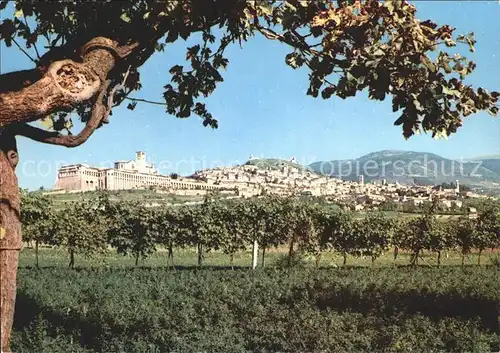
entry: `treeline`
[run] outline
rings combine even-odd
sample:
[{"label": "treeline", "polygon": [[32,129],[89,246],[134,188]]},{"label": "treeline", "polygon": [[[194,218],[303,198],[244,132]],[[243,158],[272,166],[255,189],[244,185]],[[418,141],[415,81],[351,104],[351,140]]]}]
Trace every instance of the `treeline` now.
[{"label": "treeline", "polygon": [[446,221],[435,217],[435,207],[430,207],[426,213],[414,218],[406,219],[389,218],[381,212],[371,212],[363,218],[355,218],[356,214],[332,209],[328,204],[305,198],[297,198],[270,196],[258,198],[225,200],[207,196],[202,204],[171,207],[146,207],[137,202],[111,202],[105,193],[94,199],[71,203],[59,211],[53,208],[49,199],[43,195],[23,193],[22,218],[25,241],[34,243],[38,266],[38,248],[41,243],[66,249],[70,258],[69,267],[75,267],[75,254],[91,257],[108,251],[110,245],[120,254],[133,256],[137,264],[161,247],[167,249],[167,265],[174,265],[174,253],[176,249],[197,247],[198,265],[202,267],[205,252],[216,250],[221,251],[228,255],[231,267],[235,253],[245,250],[256,242],[262,251],[261,264],[265,266],[265,254],[267,249],[288,246],[288,261],[292,262],[296,254],[314,255],[317,267],[321,263],[321,254],[327,251],[333,251],[342,255],[346,265],[348,255],[356,257],[369,257],[374,263],[384,252],[393,251],[395,261],[400,250],[411,253],[410,263],[416,265],[423,251],[435,252],[438,266],[444,251],[459,250],[463,260],[475,248],[479,253],[478,264],[483,250],[497,248],[500,244],[500,209],[495,207],[488,208],[476,219],[463,218]]}]

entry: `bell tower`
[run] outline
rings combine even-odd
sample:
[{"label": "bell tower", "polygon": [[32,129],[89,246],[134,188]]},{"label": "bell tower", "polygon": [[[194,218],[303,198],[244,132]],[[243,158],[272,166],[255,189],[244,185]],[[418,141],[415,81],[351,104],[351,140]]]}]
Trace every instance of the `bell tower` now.
[{"label": "bell tower", "polygon": [[146,153],[142,151],[137,151],[136,154],[136,161],[145,161],[146,159]]}]

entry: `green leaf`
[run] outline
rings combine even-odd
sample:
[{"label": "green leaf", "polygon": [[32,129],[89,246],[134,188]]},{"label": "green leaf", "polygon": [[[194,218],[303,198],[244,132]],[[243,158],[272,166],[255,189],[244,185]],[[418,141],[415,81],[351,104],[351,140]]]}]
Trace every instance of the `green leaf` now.
[{"label": "green leaf", "polygon": [[258,6],[258,7],[262,12],[264,15],[271,16],[273,13],[273,6],[268,3],[265,3]]},{"label": "green leaf", "polygon": [[128,14],[124,12],[120,17],[120,19],[124,21],[125,22],[129,23],[131,20],[131,18],[127,15]]},{"label": "green leaf", "polygon": [[422,105],[420,103],[416,98],[415,100],[414,98],[413,103],[415,107],[418,111],[422,111],[423,109]]},{"label": "green leaf", "polygon": [[331,86],[329,86],[323,89],[321,94],[323,99],[327,99],[330,98],[335,91],[335,87]]},{"label": "green leaf", "polygon": [[51,115],[48,116],[41,119],[40,120],[40,124],[45,128],[51,130],[49,129],[53,129],[53,122],[54,124],[53,116]]},{"label": "green leaf", "polygon": [[295,6],[288,1],[285,1],[285,5],[293,11],[295,11],[298,9]]},{"label": "green leaf", "polygon": [[394,2],[391,0],[386,0],[384,3],[384,7],[385,7],[390,11],[388,12],[392,14],[394,11]]},{"label": "green leaf", "polygon": [[16,18],[20,18],[20,17],[24,16],[24,14],[22,8],[18,10],[17,9],[14,13],[14,15]]},{"label": "green leaf", "polygon": [[421,58],[421,63],[428,69],[432,72],[436,72],[436,65],[425,55],[424,54]]},{"label": "green leaf", "polygon": [[443,94],[457,96],[461,95],[460,94],[460,92],[456,90],[450,89],[446,86],[443,85],[442,88]]},{"label": "green leaf", "polygon": [[357,84],[357,78],[352,75],[351,72],[347,72],[346,77],[348,81],[353,83]]}]

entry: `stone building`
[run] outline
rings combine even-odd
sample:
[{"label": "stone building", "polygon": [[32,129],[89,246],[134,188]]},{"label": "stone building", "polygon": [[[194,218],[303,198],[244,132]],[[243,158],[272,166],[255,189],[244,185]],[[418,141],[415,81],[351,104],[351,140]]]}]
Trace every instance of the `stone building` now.
[{"label": "stone building", "polygon": [[114,168],[102,168],[94,167],[84,164],[79,164],[64,166],[59,169],[56,184],[54,190],[79,191],[140,189],[148,188],[196,190],[211,190],[220,189],[220,186],[197,181],[190,179],[172,179],[171,177],[159,174],[155,166],[146,162],[146,154],[141,151],[137,151],[135,160],[115,162]]}]

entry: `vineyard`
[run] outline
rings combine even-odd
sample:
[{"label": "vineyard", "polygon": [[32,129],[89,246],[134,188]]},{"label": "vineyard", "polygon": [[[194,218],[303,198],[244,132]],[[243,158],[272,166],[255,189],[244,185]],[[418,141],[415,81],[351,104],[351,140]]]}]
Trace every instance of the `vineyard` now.
[{"label": "vineyard", "polygon": [[20,269],[19,286],[13,342],[13,352],[66,353],[129,352],[133,353],[202,352],[240,353],[251,352],[498,352],[500,348],[498,305],[500,298],[500,285],[497,268],[489,266],[457,267],[434,269],[424,267],[384,268],[296,269],[274,269],[220,271],[204,269],[170,271],[160,268],[101,268],[72,270],[66,268]]},{"label": "vineyard", "polygon": [[481,256],[485,250],[494,250],[500,246],[500,213],[498,208],[493,206],[485,209],[476,220],[464,216],[459,218],[445,218],[435,214],[432,206],[423,214],[410,218],[391,218],[380,212],[371,212],[361,218],[352,213],[339,210],[326,203],[306,198],[290,198],[271,196],[260,198],[223,200],[216,197],[206,197],[203,203],[195,205],[152,207],[147,207],[137,202],[112,202],[105,193],[96,198],[69,203],[63,208],[54,208],[49,199],[39,194],[24,194],[22,215],[25,241],[34,245],[36,261],[38,265],[39,246],[46,245],[67,251],[70,267],[74,267],[76,256],[88,258],[99,257],[113,249],[120,255],[132,256],[137,264],[161,249],[167,252],[165,266],[174,266],[176,251],[195,248],[197,253],[197,266],[203,266],[205,255],[213,250],[227,254],[228,266],[234,266],[234,256],[247,250],[256,243],[261,253],[259,265],[266,266],[266,252],[277,248],[286,249],[289,266],[298,259],[305,257],[314,258],[316,267],[320,267],[324,254],[333,253],[342,257],[342,265],[346,265],[348,258],[369,258],[373,265],[383,255],[391,253],[395,262],[400,253],[410,253],[410,265],[418,265],[424,252],[435,254],[433,264],[440,267],[443,253],[459,252],[463,265],[471,252],[477,252],[477,263],[481,265]]},{"label": "vineyard", "polygon": [[[17,352],[84,353],[117,352],[144,353],[191,352],[232,352],[498,352],[500,348],[498,257],[500,214],[494,206],[484,208],[477,219],[439,217],[432,207],[422,214],[407,218],[391,218],[380,212],[372,212],[363,217],[310,198],[269,197],[225,200],[212,196],[197,205],[146,207],[135,201],[112,201],[106,194],[56,207],[44,195],[24,193],[22,214],[25,240],[31,245],[22,251],[12,349]],[[251,271],[252,247],[256,242],[260,250],[258,267]]]}]

